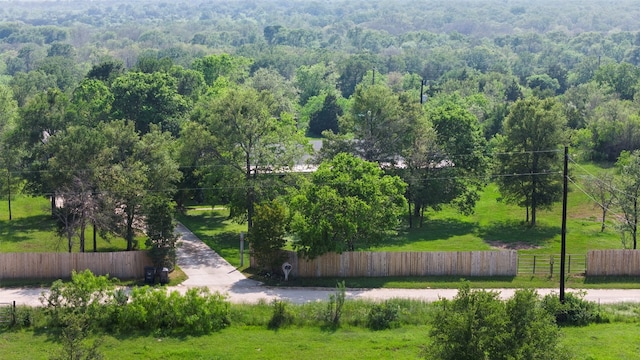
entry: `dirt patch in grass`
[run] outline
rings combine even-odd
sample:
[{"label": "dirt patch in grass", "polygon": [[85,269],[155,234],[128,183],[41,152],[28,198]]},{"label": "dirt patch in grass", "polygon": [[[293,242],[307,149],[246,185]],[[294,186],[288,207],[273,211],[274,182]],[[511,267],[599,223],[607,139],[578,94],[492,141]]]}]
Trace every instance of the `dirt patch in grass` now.
[{"label": "dirt patch in grass", "polygon": [[512,242],[492,241],[486,241],[492,248],[503,250],[517,250],[538,249],[543,247],[541,246],[524,242]]}]

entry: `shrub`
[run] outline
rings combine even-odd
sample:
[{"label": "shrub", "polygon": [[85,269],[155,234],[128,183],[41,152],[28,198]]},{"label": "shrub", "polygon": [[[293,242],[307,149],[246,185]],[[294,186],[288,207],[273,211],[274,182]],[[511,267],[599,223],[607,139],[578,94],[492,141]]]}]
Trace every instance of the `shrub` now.
[{"label": "shrub", "polygon": [[143,330],[149,330],[163,332],[181,332],[187,334],[204,334],[220,330],[229,325],[230,306],[225,297],[217,292],[212,294],[205,288],[197,288],[189,289],[184,296],[175,291],[167,294],[165,289],[150,288],[146,286],[141,288],[136,288],[132,290],[130,303],[125,306],[122,312],[120,328],[125,330],[133,328]]},{"label": "shrub", "polygon": [[464,283],[460,288],[456,297],[452,300],[443,299],[438,302],[436,312],[431,320],[431,342],[425,349],[423,356],[427,358],[444,360],[453,359],[564,359],[569,356],[558,347],[559,330],[553,322],[553,318],[542,308],[540,299],[534,290],[518,290],[512,298],[505,302],[499,299],[497,292],[471,291],[468,283]]},{"label": "shrub", "polygon": [[374,304],[371,308],[367,316],[367,327],[373,330],[383,330],[388,329],[399,326],[398,320],[399,316],[399,307],[391,304],[387,302],[379,304]]},{"label": "shrub", "polygon": [[563,326],[585,326],[591,323],[598,323],[607,321],[597,308],[597,305],[584,299],[585,292],[580,292],[576,293],[566,293],[564,303],[561,303],[557,294],[550,294],[544,297],[542,303],[547,312],[554,316],[557,324]]},{"label": "shrub", "polygon": [[325,315],[325,325],[330,328],[334,329],[340,327],[340,320],[346,297],[346,293],[345,282],[341,281],[342,282],[338,282],[335,293],[330,295],[329,301]]},{"label": "shrub", "polygon": [[253,225],[249,233],[249,238],[254,257],[256,260],[260,269],[265,270],[269,273],[280,272],[281,265],[287,260],[288,255],[280,249],[286,244],[285,236],[288,225],[288,218],[286,206],[276,200],[269,202],[256,205],[255,210]]},{"label": "shrub", "polygon": [[103,308],[104,304],[109,303],[113,295],[114,283],[106,276],[96,276],[88,270],[79,273],[73,272],[71,282],[65,282],[58,280],[53,283],[48,293],[42,293],[40,300],[43,305],[51,326],[65,326],[65,322],[71,314],[83,317],[96,326],[103,323],[107,315]]},{"label": "shrub", "polygon": [[268,328],[272,330],[280,329],[278,328],[289,325],[293,322],[293,316],[288,310],[287,302],[283,301],[275,300],[273,302],[273,313],[271,318],[268,324]]}]

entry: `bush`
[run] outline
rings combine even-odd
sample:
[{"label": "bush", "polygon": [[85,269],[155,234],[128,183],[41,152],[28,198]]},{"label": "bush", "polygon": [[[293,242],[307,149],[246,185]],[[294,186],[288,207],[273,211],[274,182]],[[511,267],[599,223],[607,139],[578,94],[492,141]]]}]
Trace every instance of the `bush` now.
[{"label": "bush", "polygon": [[230,305],[226,300],[224,296],[218,293],[210,294],[207,288],[197,288],[189,289],[184,296],[175,291],[168,294],[165,289],[145,287],[132,289],[130,303],[125,306],[121,315],[120,328],[125,330],[133,328],[143,330],[149,330],[163,332],[181,332],[185,334],[204,334],[223,329],[229,325]]},{"label": "bush", "polygon": [[595,303],[584,300],[585,292],[567,293],[565,296],[565,302],[561,303],[557,294],[550,294],[544,297],[542,303],[544,309],[555,317],[556,324],[563,326],[585,326],[591,323],[599,323],[607,321],[597,308]]},{"label": "bush", "polygon": [[330,295],[329,301],[325,315],[325,326],[334,329],[338,328],[340,325],[340,321],[346,297],[346,293],[345,282],[341,280],[337,285],[335,294]]},{"label": "bush", "polygon": [[541,306],[541,302],[536,292],[531,290],[518,290],[514,296],[506,302],[500,300],[497,292],[471,291],[467,282],[460,287],[456,297],[452,300],[443,299],[438,302],[436,312],[431,320],[430,343],[423,354],[425,358],[442,360],[487,359],[564,359],[569,356],[558,347],[559,329],[553,322],[553,318]]},{"label": "bush", "polygon": [[108,313],[104,311],[104,304],[109,304],[113,296],[114,283],[106,276],[96,276],[88,270],[79,273],[73,272],[71,282],[65,282],[58,280],[53,283],[48,293],[42,293],[40,300],[48,317],[51,326],[57,327],[66,325],[65,323],[69,316],[76,315],[84,318],[91,323],[92,327],[97,327],[103,324],[107,319]]},{"label": "bush", "polygon": [[383,330],[388,329],[399,326],[398,320],[399,316],[399,307],[391,304],[387,302],[380,304],[374,304],[371,308],[367,316],[367,327],[373,330]]},{"label": "bush", "polygon": [[278,328],[289,325],[293,322],[293,315],[288,311],[287,302],[283,301],[275,300],[273,302],[273,313],[271,318],[268,324],[268,328],[272,330],[280,329]]}]

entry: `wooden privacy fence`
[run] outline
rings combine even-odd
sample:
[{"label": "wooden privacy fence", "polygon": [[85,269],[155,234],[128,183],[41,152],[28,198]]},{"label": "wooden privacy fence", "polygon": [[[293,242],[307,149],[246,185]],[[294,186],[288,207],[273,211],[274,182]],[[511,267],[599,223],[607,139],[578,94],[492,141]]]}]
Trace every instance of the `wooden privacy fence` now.
[{"label": "wooden privacy fence", "polygon": [[517,250],[503,251],[447,252],[346,252],[341,254],[329,253],[312,260],[301,258],[294,252],[288,251],[289,261],[292,265],[291,275],[301,277],[374,277],[397,276],[442,276],[446,275],[461,276],[515,276],[517,272]]},{"label": "wooden privacy fence", "polygon": [[145,251],[130,251],[126,252],[69,253],[0,253],[0,280],[19,279],[51,279],[70,278],[73,270],[79,272],[89,268],[95,275],[108,275],[122,279],[144,278],[144,266],[152,266],[151,260]]},{"label": "wooden privacy fence", "polygon": [[636,250],[594,250],[587,253],[587,267],[586,276],[640,276],[640,251]]}]

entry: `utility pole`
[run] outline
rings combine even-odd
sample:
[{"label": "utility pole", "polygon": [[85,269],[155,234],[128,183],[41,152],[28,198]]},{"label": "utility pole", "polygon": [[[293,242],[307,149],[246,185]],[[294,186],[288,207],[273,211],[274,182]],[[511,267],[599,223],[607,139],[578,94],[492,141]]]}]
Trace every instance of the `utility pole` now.
[{"label": "utility pole", "polygon": [[423,104],[426,99],[426,94],[424,94],[424,88],[427,84],[427,80],[422,79],[421,81],[420,96],[420,104]]},{"label": "utility pole", "polygon": [[567,208],[568,180],[568,146],[564,146],[564,159],[563,182],[563,193],[562,216],[561,244],[561,253],[560,286],[560,293],[559,298],[561,303],[564,303],[565,299],[565,268],[566,246],[566,230]]}]

